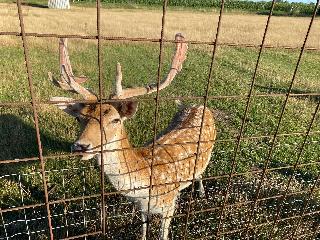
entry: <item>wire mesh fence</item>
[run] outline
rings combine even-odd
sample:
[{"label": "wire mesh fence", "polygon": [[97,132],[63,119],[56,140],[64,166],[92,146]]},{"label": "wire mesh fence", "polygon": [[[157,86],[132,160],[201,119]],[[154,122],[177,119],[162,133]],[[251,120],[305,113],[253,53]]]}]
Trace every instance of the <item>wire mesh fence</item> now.
[{"label": "wire mesh fence", "polygon": [[[15,143],[4,142],[0,178],[2,192],[9,191],[0,202],[0,239],[140,239],[143,222],[147,221],[147,239],[158,239],[161,217],[147,214],[147,219],[142,219],[139,207],[123,195],[143,190],[149,191],[148,208],[150,213],[151,190],[157,184],[153,182],[154,154],[155,148],[167,146],[171,144],[158,144],[159,133],[167,123],[162,117],[169,114],[168,106],[177,100],[205,105],[203,109],[212,106],[212,101],[238,102],[237,106],[229,105],[234,115],[229,116],[216,107],[214,114],[219,125],[217,137],[209,166],[202,179],[206,195],[201,197],[196,189],[195,165],[191,179],[184,180],[190,187],[180,193],[170,227],[170,234],[172,239],[310,239],[317,239],[320,235],[319,143],[320,139],[319,119],[320,91],[296,91],[294,85],[306,51],[320,51],[316,47],[307,47],[307,41],[319,7],[318,0],[301,46],[267,46],[266,41],[275,1],[273,0],[260,45],[220,42],[222,24],[225,17],[224,0],[221,1],[218,23],[213,41],[185,41],[190,45],[208,45],[212,50],[206,64],[205,80],[202,84],[203,94],[179,94],[180,88],[174,95],[161,95],[159,87],[163,72],[167,46],[178,41],[165,39],[168,1],[163,1],[160,38],[143,38],[103,36],[101,32],[101,2],[97,0],[96,23],[97,30],[95,35],[80,35],[37,33],[26,32],[22,4],[19,0],[16,5],[21,30],[17,32],[0,32],[0,36],[21,37],[30,101],[0,101],[2,129],[14,124],[15,129],[6,133],[17,139]],[[134,132],[149,130],[141,135],[144,141],[148,135],[152,140],[150,146],[140,145],[133,149],[153,148],[150,166],[150,186],[116,191],[105,175],[105,169],[114,166],[102,164],[98,169],[93,161],[78,160],[81,153],[67,153],[58,149],[64,142],[51,145],[53,141],[44,136],[40,129],[48,124],[45,110],[48,106],[58,103],[39,99],[33,80],[33,64],[28,42],[35,38],[65,38],[95,41],[98,87],[97,103],[102,110],[104,104],[116,101],[106,97],[104,77],[104,43],[129,44],[139,43],[156,45],[157,92],[153,97],[140,97],[136,99],[141,105],[142,110],[148,110],[149,119],[140,118],[141,129],[134,129],[134,125],[127,127]],[[253,70],[248,79],[245,94],[214,94],[211,90],[217,85],[225,84],[218,81],[220,67],[233,68],[216,57],[221,48],[254,48]],[[289,75],[288,87],[279,92],[255,92],[259,85],[259,71],[264,57],[271,49],[295,52],[295,65]],[[301,125],[283,129],[288,122],[288,106],[293,105],[290,109],[295,108],[294,101],[300,99],[311,102],[308,110],[302,109],[296,110],[295,115],[307,110],[307,117]],[[261,116],[261,126],[255,126],[251,119],[253,112],[269,106],[260,99],[277,100],[271,113],[276,116],[271,124]],[[203,113],[199,134],[193,142],[183,142],[185,146],[197,144],[195,162],[199,160],[201,144],[205,144],[201,137],[205,125]],[[12,151],[11,145],[21,145],[31,142],[34,149]],[[104,150],[102,143],[97,153],[124,152],[127,148]],[[239,122],[233,126],[232,131],[225,131],[231,118],[237,115]],[[103,118],[100,110],[100,136],[103,143]],[[23,116],[30,120],[29,125],[20,122],[17,116]],[[74,103],[92,104],[92,101],[74,100]],[[28,138],[20,142],[21,129]],[[163,185],[183,184],[183,180]],[[261,160],[257,163],[253,161],[257,155]],[[63,118],[57,122],[64,127]],[[101,163],[105,154],[101,154]],[[38,152],[37,157],[31,154]]]}]

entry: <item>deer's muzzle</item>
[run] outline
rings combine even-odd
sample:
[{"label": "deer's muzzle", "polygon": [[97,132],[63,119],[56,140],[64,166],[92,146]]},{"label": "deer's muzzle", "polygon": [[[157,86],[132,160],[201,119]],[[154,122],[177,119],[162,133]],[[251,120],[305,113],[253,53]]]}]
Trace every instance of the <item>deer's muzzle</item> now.
[{"label": "deer's muzzle", "polygon": [[74,143],[71,147],[71,151],[74,152],[85,152],[89,150],[90,146],[90,144],[82,144],[78,142]]}]

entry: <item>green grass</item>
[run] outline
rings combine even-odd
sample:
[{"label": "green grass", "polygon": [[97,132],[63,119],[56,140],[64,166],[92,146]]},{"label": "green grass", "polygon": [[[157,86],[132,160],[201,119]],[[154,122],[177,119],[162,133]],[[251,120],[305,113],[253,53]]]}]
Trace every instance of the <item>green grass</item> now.
[{"label": "green grass", "polygon": [[[124,86],[141,86],[155,81],[157,75],[158,57],[158,44],[105,43],[102,51],[105,95],[109,96],[115,74],[115,65],[117,61],[121,62],[123,69]],[[99,170],[94,161],[80,161],[78,157],[60,157],[46,159],[46,167],[50,201],[100,193]],[[218,138],[211,161],[204,177],[223,175],[230,172],[234,151],[246,104],[246,98],[221,98],[209,100],[208,105],[215,112],[218,130]],[[254,49],[234,48],[223,47],[218,49],[209,96],[236,95],[247,96],[251,83],[258,52]],[[1,149],[0,160],[9,159],[37,157],[38,153],[31,106],[18,106],[14,107],[2,106],[0,110],[0,143]],[[1,164],[0,189],[0,209],[43,202],[43,188],[39,161],[23,163]],[[38,108],[41,139],[44,157],[67,153],[79,134],[79,128],[76,121],[54,107],[43,103]],[[286,93],[297,61],[298,51],[278,50],[264,50],[254,88],[254,94]],[[22,49],[8,46],[0,49],[0,102],[30,102],[30,98]],[[187,58],[182,71],[168,88],[161,92],[161,96],[204,96],[211,56],[209,51],[190,45]],[[99,197],[87,200],[52,205],[53,221],[54,226],[69,222],[68,228],[70,236],[99,229]],[[29,49],[34,89],[38,101],[44,102],[55,96],[75,96],[58,89],[49,82],[46,72],[51,71],[57,76],[59,71],[58,62],[58,52],[50,47],[40,47],[31,45]],[[285,98],[285,96],[271,96],[264,97],[252,97],[244,132],[244,137],[274,135]],[[318,97],[290,97],[278,132],[286,134],[306,131],[319,100]],[[97,48],[92,44],[70,40],[70,55],[75,75],[87,75],[91,80],[84,85],[98,93]],[[242,139],[237,157],[237,172],[246,172],[262,168],[269,153],[272,138]],[[320,93],[320,57],[319,52],[305,52],[291,93]],[[147,100],[140,102],[139,109],[135,117],[127,123],[127,129],[134,146],[142,146],[153,137],[154,95]],[[133,206],[118,196],[107,197],[108,223],[112,234],[128,228],[134,232],[139,230],[137,215],[131,211]],[[278,167],[294,164],[298,156],[304,137],[295,135],[277,137],[274,151],[271,155],[270,167]],[[253,199],[259,174],[248,174],[235,178],[228,204]],[[188,227],[190,239],[214,233],[219,211],[191,215],[191,221]],[[203,199],[194,196],[198,204],[194,204],[193,209],[198,210],[220,205],[227,178],[206,181],[207,198]],[[291,168],[267,173],[267,179],[261,193],[262,197],[279,195],[292,172]],[[305,190],[312,185],[319,171],[317,164],[298,168],[297,175],[294,179],[290,192]],[[47,233],[46,227],[45,209],[41,207],[25,211],[39,220],[29,221],[29,230],[37,232],[32,235],[44,240]],[[320,134],[314,134],[308,138],[306,147],[300,159],[301,164],[319,160],[320,146]],[[250,205],[229,209],[224,231],[241,228]],[[164,130],[178,109],[173,101],[166,100],[160,103],[158,132]],[[277,199],[260,202],[257,218],[253,220],[256,225],[266,220],[271,221]],[[287,198],[282,217],[299,214],[302,205],[300,201],[306,198],[306,194],[299,194]],[[13,222],[17,230],[25,231],[26,225],[23,221],[14,222],[25,218],[23,211],[2,214],[6,223]],[[173,45],[165,44],[163,77],[169,65],[173,49]],[[173,232],[177,238],[181,237],[185,217],[174,219]],[[182,195],[177,213],[186,213],[189,188]],[[265,240],[269,225],[250,234]],[[311,206],[312,210],[319,210],[319,189],[312,198]],[[67,227],[54,230],[56,236],[65,237]],[[311,130],[320,131],[319,112]],[[185,100],[185,105],[202,104],[204,100]],[[282,225],[277,232],[279,239],[287,234]],[[0,239],[5,236],[0,217]],[[305,222],[319,222],[319,217],[313,217]],[[88,222],[86,226],[80,223],[85,215]],[[106,192],[114,191],[112,187],[107,183]],[[313,229],[311,224],[303,229],[308,232]],[[237,232],[229,238],[238,237]],[[238,224],[231,222],[237,218]],[[80,49],[76,44],[83,44]]]}]

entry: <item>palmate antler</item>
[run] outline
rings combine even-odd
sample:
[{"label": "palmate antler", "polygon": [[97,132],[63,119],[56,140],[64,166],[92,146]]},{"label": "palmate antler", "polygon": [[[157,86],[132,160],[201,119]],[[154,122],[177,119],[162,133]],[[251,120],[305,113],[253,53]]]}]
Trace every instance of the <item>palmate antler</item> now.
[{"label": "palmate antler", "polygon": [[[186,58],[186,54],[188,46],[182,34],[179,33],[175,35],[176,47],[176,51],[171,64],[171,68],[167,76],[159,85],[159,90],[166,88],[173,80],[177,73],[181,71],[183,62]],[[144,87],[131,88],[125,89],[122,88],[122,74],[121,67],[120,63],[117,63],[116,72],[116,80],[115,95],[111,98],[116,99],[125,99],[142,95],[149,94],[153,93],[153,92],[157,91],[157,84],[151,84]]]},{"label": "palmate antler", "polygon": [[68,53],[67,46],[67,39],[65,38],[61,38],[59,42],[60,67],[60,80],[53,78],[52,73],[48,72],[49,79],[57,86],[63,89],[68,91],[75,92],[83,96],[85,100],[97,100],[97,96],[95,95],[84,87],[80,85],[82,83],[88,80],[87,79],[86,77],[75,77],[72,71],[72,69]]},{"label": "palmate antler", "polygon": [[[71,65],[67,49],[67,39],[61,38],[59,43],[60,65],[60,80],[53,78],[52,73],[48,71],[48,75],[51,81],[57,86],[65,90],[75,92],[83,96],[85,100],[90,100],[97,101],[97,96],[91,92],[80,84],[88,80],[86,77],[75,77],[73,74]],[[179,33],[175,35],[176,47],[176,51],[173,57],[170,70],[166,78],[161,82],[159,86],[159,90],[161,90],[168,86],[171,83],[178,72],[181,71],[183,62],[186,58],[186,54],[188,46],[183,36]],[[151,84],[144,87],[140,87],[124,89],[122,87],[122,74],[121,67],[120,63],[117,63],[116,72],[116,83],[115,92],[111,99],[125,99],[152,93],[157,91],[157,84]],[[60,98],[52,98],[56,100]]]}]

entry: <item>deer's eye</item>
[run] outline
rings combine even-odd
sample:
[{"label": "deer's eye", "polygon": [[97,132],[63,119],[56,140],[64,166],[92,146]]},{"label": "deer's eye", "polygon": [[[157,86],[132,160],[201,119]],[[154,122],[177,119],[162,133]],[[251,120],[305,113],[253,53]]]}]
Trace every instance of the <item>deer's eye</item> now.
[{"label": "deer's eye", "polygon": [[75,119],[79,122],[80,122],[80,118],[79,117],[75,117]]},{"label": "deer's eye", "polygon": [[115,119],[111,121],[111,123],[116,124],[120,122],[122,120],[119,119]]}]

